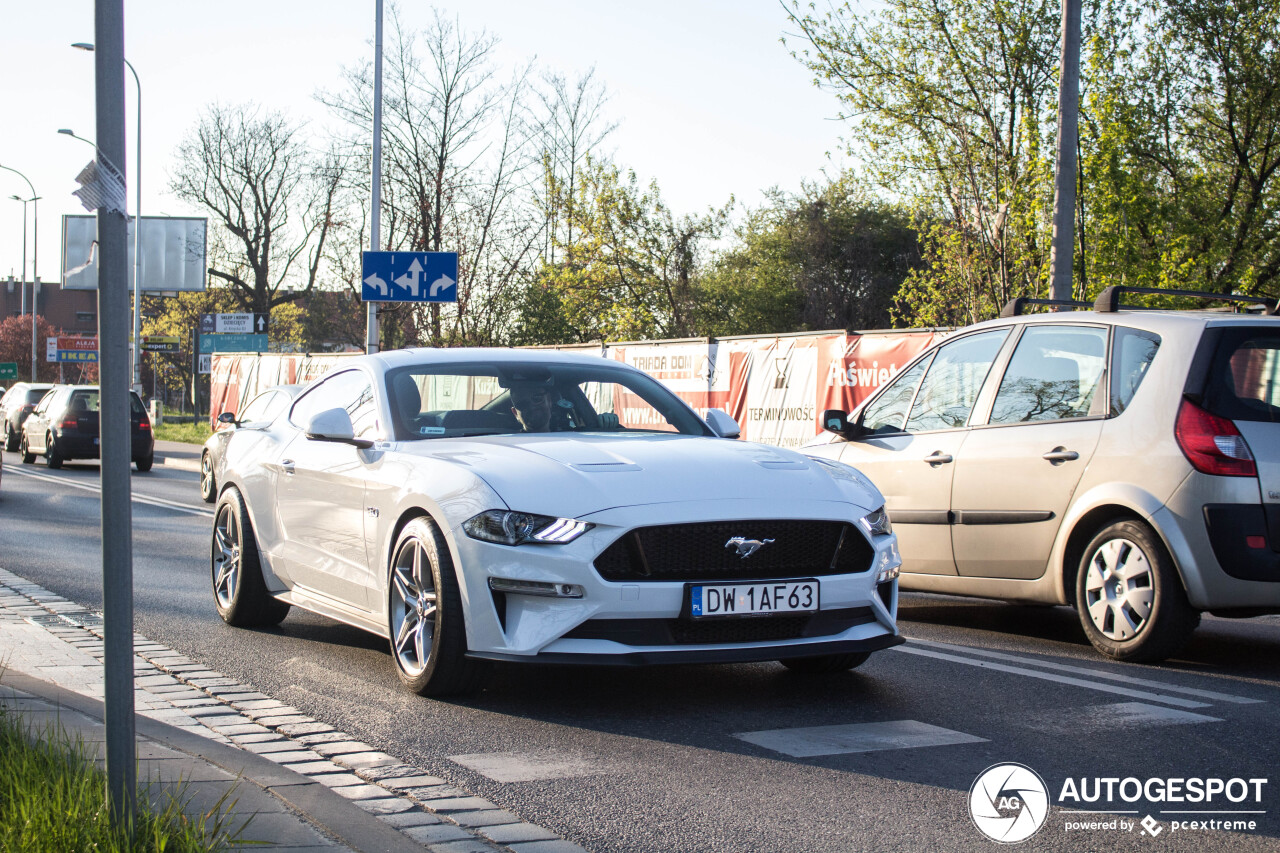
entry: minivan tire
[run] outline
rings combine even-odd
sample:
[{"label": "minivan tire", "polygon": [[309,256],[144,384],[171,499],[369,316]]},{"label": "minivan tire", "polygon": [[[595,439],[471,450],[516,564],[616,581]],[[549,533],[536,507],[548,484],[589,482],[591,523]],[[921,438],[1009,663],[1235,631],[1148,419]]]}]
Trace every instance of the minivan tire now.
[{"label": "minivan tire", "polygon": [[1166,659],[1181,649],[1199,624],[1200,614],[1191,607],[1173,561],[1163,543],[1149,526],[1135,519],[1111,522],[1099,530],[1085,549],[1076,577],[1076,608],[1083,628],[1093,646],[1101,653],[1116,660],[1135,662],[1152,662]]}]

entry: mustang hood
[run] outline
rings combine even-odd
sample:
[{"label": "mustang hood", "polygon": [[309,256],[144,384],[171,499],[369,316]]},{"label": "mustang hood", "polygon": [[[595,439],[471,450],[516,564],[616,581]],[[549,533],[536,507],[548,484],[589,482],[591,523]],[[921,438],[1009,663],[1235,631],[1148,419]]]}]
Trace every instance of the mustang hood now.
[{"label": "mustang hood", "polygon": [[760,499],[772,503],[800,500],[850,501],[852,496],[840,487],[821,465],[799,454],[777,448],[737,441],[675,435],[574,434],[571,439],[551,435],[477,437],[473,439],[411,442],[400,447],[404,453],[440,459],[469,467],[495,490],[512,509],[571,518],[615,507],[682,501],[710,501],[726,499]]}]

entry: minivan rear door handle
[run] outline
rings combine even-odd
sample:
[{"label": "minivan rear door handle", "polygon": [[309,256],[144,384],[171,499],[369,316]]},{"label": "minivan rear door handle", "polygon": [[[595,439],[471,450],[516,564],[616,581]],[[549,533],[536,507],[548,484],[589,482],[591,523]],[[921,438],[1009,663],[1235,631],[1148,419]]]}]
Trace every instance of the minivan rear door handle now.
[{"label": "minivan rear door handle", "polygon": [[950,463],[953,461],[953,456],[949,454],[944,454],[940,451],[936,451],[931,455],[922,460],[933,466]]},{"label": "minivan rear door handle", "polygon": [[1079,454],[1075,451],[1067,450],[1061,447],[1057,447],[1052,451],[1043,454],[1042,458],[1056,465],[1066,461],[1074,461],[1079,458]]}]

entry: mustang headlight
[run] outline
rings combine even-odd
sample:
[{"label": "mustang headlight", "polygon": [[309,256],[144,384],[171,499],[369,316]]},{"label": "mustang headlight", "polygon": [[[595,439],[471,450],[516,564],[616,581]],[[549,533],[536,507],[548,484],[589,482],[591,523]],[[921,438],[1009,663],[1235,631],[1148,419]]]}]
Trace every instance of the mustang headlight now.
[{"label": "mustang headlight", "polygon": [[564,544],[574,540],[591,528],[591,524],[572,519],[558,518],[521,512],[500,510],[489,510],[471,518],[461,525],[465,532],[472,538],[504,545],[539,544]]},{"label": "mustang headlight", "polygon": [[880,508],[859,519],[859,523],[868,534],[874,536],[887,535],[892,533],[891,523],[885,507],[881,506]]}]

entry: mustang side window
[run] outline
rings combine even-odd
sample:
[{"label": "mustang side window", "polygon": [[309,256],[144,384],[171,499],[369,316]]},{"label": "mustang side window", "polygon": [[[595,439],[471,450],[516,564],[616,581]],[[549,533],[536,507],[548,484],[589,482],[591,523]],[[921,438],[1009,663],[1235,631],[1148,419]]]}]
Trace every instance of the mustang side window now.
[{"label": "mustang side window", "polygon": [[1097,390],[1104,374],[1107,333],[1105,328],[1065,326],[1055,324],[1027,328],[1020,339],[997,392],[989,423],[1002,424],[1082,418],[1090,415]]},{"label": "mustang side window", "polygon": [[1008,333],[1008,329],[999,329],[970,335],[943,345],[937,352],[924,377],[904,430],[911,433],[936,430],[952,429],[965,426],[978,395],[993,362]]}]

